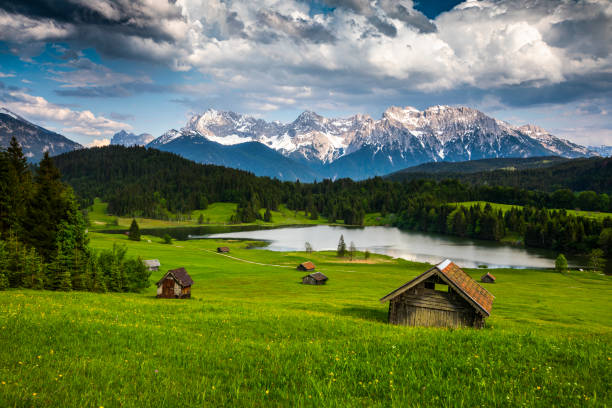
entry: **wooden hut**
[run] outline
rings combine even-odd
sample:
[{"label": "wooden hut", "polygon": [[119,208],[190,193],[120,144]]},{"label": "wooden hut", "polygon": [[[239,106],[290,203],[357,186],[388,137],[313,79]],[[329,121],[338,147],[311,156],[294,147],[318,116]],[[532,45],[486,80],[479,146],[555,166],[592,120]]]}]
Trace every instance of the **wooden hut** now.
[{"label": "wooden hut", "polygon": [[229,253],[230,251],[231,250],[227,247],[217,247],[217,252],[220,253]]},{"label": "wooden hut", "polygon": [[381,302],[389,301],[389,323],[402,325],[417,326],[456,327],[468,326],[478,328],[483,327],[485,319],[490,315],[494,296],[481,286],[473,279],[450,260],[445,260],[382,298]]},{"label": "wooden hut", "polygon": [[302,278],[302,282],[303,284],[314,285],[324,285],[328,279],[329,278],[320,272],[316,272],[311,274],[307,275]]},{"label": "wooden hut", "polygon": [[144,260],[142,261],[149,271],[158,271],[160,266],[161,266],[160,261],[157,259],[153,259],[151,260]]},{"label": "wooden hut", "polygon": [[481,282],[486,283],[495,283],[496,279],[491,273],[487,273],[481,277]]},{"label": "wooden hut", "polygon": [[315,270],[315,266],[312,262],[308,261],[306,262],[304,262],[299,265],[298,264],[297,270],[311,272]]},{"label": "wooden hut", "polygon": [[192,279],[184,268],[178,268],[167,272],[157,283],[157,297],[166,298],[190,298],[191,294],[191,287],[193,283]]}]

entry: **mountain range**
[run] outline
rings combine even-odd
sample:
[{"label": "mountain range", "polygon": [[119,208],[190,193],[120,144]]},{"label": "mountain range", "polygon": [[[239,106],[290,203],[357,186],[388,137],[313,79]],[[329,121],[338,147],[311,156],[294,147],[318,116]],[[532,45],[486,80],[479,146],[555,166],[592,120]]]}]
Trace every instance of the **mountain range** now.
[{"label": "mountain range", "polygon": [[[193,116],[181,130],[172,129],[153,141],[147,146],[172,152],[202,163],[221,164],[257,172],[260,163],[240,159],[238,165],[233,164],[238,158],[225,154],[236,154],[235,150],[228,150],[229,146],[240,146],[249,151],[259,142],[263,161],[275,160],[282,167],[272,173],[261,174],[286,179],[294,179],[294,172],[303,180],[350,177],[357,180],[379,175],[383,175],[422,163],[446,161],[462,161],[503,157],[561,156],[571,158],[598,155],[594,151],[553,135],[541,128],[533,125],[517,126],[492,118],[477,110],[464,107],[434,106],[423,111],[410,107],[392,107],[386,110],[378,121],[366,115],[357,115],[347,118],[327,118],[306,110],[291,123],[270,122],[244,115],[210,109],[202,114]],[[286,171],[286,165],[299,171]]]},{"label": "mountain range", "polygon": [[20,116],[4,108],[0,108],[0,147],[5,148],[9,145],[11,138],[15,137],[20,144],[25,155],[30,162],[38,162],[43,156],[44,152],[48,151],[50,155],[58,155],[62,153],[82,148],[83,146],[57,133],[50,131],[32,123]]},{"label": "mountain range", "polygon": [[[145,133],[138,135],[123,130],[113,135],[112,144],[141,145],[175,153],[197,162],[220,165],[250,171],[257,175],[289,180],[311,181],[316,179],[349,177],[357,180],[391,173],[416,165],[433,162],[455,162],[494,158],[518,158],[552,156],[571,158],[605,155],[607,147],[603,146],[594,150],[555,136],[544,129],[533,125],[515,126],[488,116],[477,110],[465,107],[434,106],[421,111],[412,107],[389,107],[377,121],[370,116],[358,114],[347,118],[327,118],[307,110],[290,123],[272,122],[232,112],[211,109],[190,119],[183,128],[169,130],[157,138]],[[11,136],[15,134],[31,161],[37,161],[47,149],[53,155],[83,147],[62,136],[33,124],[4,108],[0,112],[0,144],[7,147]]]}]

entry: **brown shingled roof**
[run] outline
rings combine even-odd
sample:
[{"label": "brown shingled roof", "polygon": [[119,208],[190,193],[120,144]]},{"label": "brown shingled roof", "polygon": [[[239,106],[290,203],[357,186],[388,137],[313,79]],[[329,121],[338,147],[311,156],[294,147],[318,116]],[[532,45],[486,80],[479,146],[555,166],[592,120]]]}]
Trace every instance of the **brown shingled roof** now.
[{"label": "brown shingled roof", "polygon": [[306,270],[313,270],[315,269],[315,265],[310,261],[307,261],[302,263],[298,266],[300,266]]},{"label": "brown shingled roof", "polygon": [[193,285],[194,282],[185,269],[186,268],[177,268],[179,269],[170,270],[157,282],[157,286],[161,285],[164,280],[171,274],[177,282],[183,287],[187,287]]},{"label": "brown shingled roof", "polygon": [[318,281],[324,281],[328,279],[327,276],[326,276],[320,272],[317,272],[307,275]]},{"label": "brown shingled roof", "polygon": [[481,286],[466,273],[455,264],[449,260],[444,261],[422,274],[382,298],[381,302],[387,301],[403,293],[412,287],[418,284],[432,275],[436,274],[450,285],[471,304],[482,311],[488,316],[491,312],[494,296]]}]

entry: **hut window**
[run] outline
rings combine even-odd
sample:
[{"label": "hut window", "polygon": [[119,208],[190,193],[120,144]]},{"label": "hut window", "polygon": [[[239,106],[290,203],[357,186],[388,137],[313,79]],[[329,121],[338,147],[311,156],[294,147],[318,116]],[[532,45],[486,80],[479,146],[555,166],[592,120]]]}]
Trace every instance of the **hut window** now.
[{"label": "hut window", "polygon": [[447,292],[449,291],[449,289],[448,285],[444,284],[435,284],[435,289],[436,291]]}]

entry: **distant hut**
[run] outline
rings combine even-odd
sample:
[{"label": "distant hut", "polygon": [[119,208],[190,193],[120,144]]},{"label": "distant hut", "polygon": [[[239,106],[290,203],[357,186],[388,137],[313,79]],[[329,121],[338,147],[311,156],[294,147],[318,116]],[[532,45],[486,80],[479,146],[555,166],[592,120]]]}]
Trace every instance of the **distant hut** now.
[{"label": "distant hut", "polygon": [[161,266],[160,261],[157,259],[153,259],[151,260],[144,260],[142,261],[149,271],[158,271],[160,266]]},{"label": "distant hut", "polygon": [[496,279],[491,273],[487,273],[481,277],[481,282],[486,283],[495,283]]},{"label": "distant hut", "polygon": [[178,268],[167,272],[157,283],[157,298],[190,298],[191,294],[191,287],[193,283],[192,279],[184,268]]},{"label": "distant hut", "polygon": [[314,285],[324,285],[328,279],[329,278],[320,272],[316,272],[311,274],[307,275],[302,278],[302,282],[303,284]]},{"label": "distant hut", "polygon": [[389,310],[389,323],[401,325],[414,326],[458,327],[465,326],[479,328],[483,327],[486,318],[490,315],[494,296],[481,286],[455,264],[449,260],[445,260],[382,298],[381,302],[390,301]]},{"label": "distant hut", "polygon": [[304,262],[299,265],[298,264],[297,270],[311,272],[315,270],[315,266],[312,262],[308,261],[306,262]]},{"label": "distant hut", "polygon": [[217,247],[217,252],[220,253],[229,253],[230,251],[231,250],[227,247]]}]

